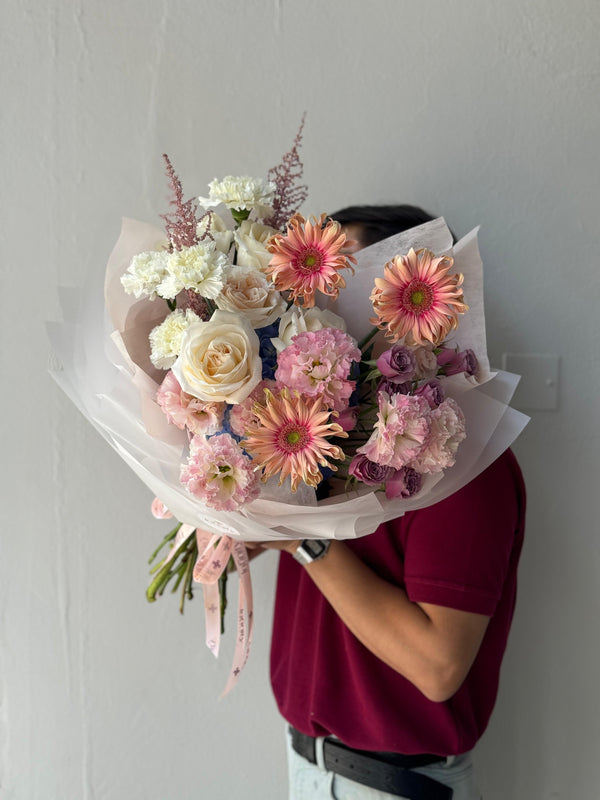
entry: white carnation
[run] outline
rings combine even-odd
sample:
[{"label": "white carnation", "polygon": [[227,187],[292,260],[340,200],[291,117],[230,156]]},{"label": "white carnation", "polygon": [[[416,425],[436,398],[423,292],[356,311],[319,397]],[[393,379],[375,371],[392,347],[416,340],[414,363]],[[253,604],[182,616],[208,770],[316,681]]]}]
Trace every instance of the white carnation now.
[{"label": "white carnation", "polygon": [[227,176],[221,180],[214,179],[209,185],[209,198],[199,197],[199,203],[205,208],[211,208],[223,204],[234,210],[256,210],[259,216],[264,217],[270,216],[273,212],[272,205],[276,188],[274,183],[246,176]]},{"label": "white carnation", "polygon": [[213,300],[222,290],[225,279],[224,274],[229,262],[226,256],[221,251],[217,250],[213,242],[205,242],[170,253],[166,265],[166,275],[156,290],[157,294],[166,299],[173,299],[184,289],[191,289],[202,296]]},{"label": "white carnation", "polygon": [[152,251],[140,253],[134,256],[127,270],[121,277],[121,282],[127,294],[134,294],[136,298],[147,295],[154,296],[159,286],[167,274],[167,261],[169,257],[169,253],[165,251]]},{"label": "white carnation", "polygon": [[210,242],[210,236],[214,241],[216,249],[226,254],[229,252],[233,239],[233,231],[228,229],[225,223],[221,217],[213,211],[202,217],[197,226],[197,234],[198,238],[202,238],[206,232],[210,221],[209,235],[205,239]]},{"label": "white carnation", "polygon": [[301,307],[293,306],[281,316],[279,327],[279,337],[271,339],[273,345],[279,353],[292,343],[292,339],[295,335],[309,331],[313,332],[326,328],[336,328],[346,333],[346,324],[343,318],[328,310],[322,310],[316,307],[305,310]]},{"label": "white carnation", "polygon": [[154,366],[160,369],[169,369],[175,362],[180,353],[183,336],[190,325],[201,320],[190,308],[183,311],[178,309],[169,314],[163,322],[152,330],[149,336],[151,348],[151,360]]}]

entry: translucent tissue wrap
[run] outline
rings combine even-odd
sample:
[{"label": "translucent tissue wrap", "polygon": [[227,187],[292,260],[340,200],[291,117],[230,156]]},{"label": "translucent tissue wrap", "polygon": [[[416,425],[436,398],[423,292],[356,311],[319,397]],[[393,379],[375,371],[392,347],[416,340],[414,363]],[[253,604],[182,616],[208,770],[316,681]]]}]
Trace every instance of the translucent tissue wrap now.
[{"label": "translucent tissue wrap", "polygon": [[286,484],[280,487],[275,480],[263,485],[260,497],[235,512],[219,512],[204,506],[180,484],[180,467],[186,453],[186,433],[169,424],[155,400],[156,391],[165,374],[151,365],[148,333],[166,317],[165,304],[161,300],[136,299],[124,292],[119,279],[135,254],[157,248],[165,238],[162,231],[144,223],[124,218],[121,234],[107,264],[103,296],[99,276],[93,276],[83,290],[60,290],[63,322],[48,324],[48,333],[62,368],[53,371],[54,378],[90,422],[178,520],[193,527],[247,541],[288,538],[356,538],[373,532],[381,523],[409,511],[434,504],[466,485],[511,445],[529,419],[508,406],[519,378],[507,372],[490,372],[487,354],[483,300],[483,269],[477,242],[477,228],[452,247],[452,236],[442,217],[359,251],[355,275],[347,278],[347,286],[330,308],[345,319],[350,333],[359,341],[370,329],[369,318],[374,316],[369,298],[376,277],[383,274],[383,265],[396,254],[424,247],[439,255],[450,254],[454,257],[454,270],[464,274],[464,297],[469,307],[447,344],[473,349],[479,360],[478,383],[461,374],[443,379],[447,396],[456,398],[465,416],[467,436],[459,448],[455,465],[444,473],[426,476],[422,490],[412,498],[391,500],[368,486],[317,502],[314,490],[302,484],[294,495]]}]

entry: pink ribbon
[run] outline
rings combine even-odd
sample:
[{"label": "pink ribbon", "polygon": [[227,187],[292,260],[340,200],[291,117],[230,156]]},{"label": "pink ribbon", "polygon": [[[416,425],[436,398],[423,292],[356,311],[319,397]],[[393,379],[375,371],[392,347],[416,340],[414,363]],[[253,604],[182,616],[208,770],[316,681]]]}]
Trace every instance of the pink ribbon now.
[{"label": "pink ribbon", "polygon": [[[220,697],[226,695],[236,684],[249,656],[253,632],[253,600],[249,564],[246,547],[243,543],[230,537],[210,533],[183,523],[175,536],[172,547],[166,559],[166,563],[174,556],[177,550],[195,531],[198,550],[198,556],[193,571],[193,581],[202,584],[204,597],[206,638],[206,644],[213,654],[218,657],[221,633],[220,602],[218,583],[232,556],[239,576],[239,584],[237,614],[237,635],[233,661],[226,685]],[[156,497],[151,508],[153,515],[162,520],[174,516]]]}]

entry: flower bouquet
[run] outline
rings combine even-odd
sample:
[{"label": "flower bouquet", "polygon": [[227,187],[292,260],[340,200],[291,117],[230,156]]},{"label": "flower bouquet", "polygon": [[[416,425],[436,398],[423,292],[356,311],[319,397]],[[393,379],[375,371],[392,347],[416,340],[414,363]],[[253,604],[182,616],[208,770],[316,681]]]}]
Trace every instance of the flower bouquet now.
[{"label": "flower bouquet", "polygon": [[453,246],[451,233],[441,218],[348,256],[341,227],[324,214],[306,219],[297,212],[306,195],[298,153],[300,130],[292,149],[265,180],[230,177],[210,183],[208,196],[184,201],[182,185],[165,155],[173,197],[173,212],[164,216],[166,232],[127,219],[110,259],[105,280],[106,317],[98,306],[99,291],[87,289],[78,308],[65,304],[65,324],[50,326],[50,336],[64,368],[54,376],[89,419],[156,495],[152,508],[155,517],[175,517],[178,522],[152,557],[160,556],[146,596],[153,601],[168,585],[181,590],[181,610],[195,583],[203,585],[208,646],[218,654],[228,564],[234,563],[240,575],[237,648],[226,692],[234,683],[248,655],[252,631],[252,597],[245,541],[284,538],[348,538],[370,534],[382,522],[443,499],[471,480],[507,448],[523,428],[527,418],[508,407],[518,377],[490,371],[486,353],[481,267],[476,230]]}]

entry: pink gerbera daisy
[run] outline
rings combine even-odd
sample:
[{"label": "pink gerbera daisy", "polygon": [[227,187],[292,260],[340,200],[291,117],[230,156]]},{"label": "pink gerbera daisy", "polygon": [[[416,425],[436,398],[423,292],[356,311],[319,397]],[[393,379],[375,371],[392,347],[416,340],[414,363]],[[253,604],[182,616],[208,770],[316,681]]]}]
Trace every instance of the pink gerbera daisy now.
[{"label": "pink gerbera daisy", "polygon": [[439,343],[458,325],[458,316],[469,309],[463,301],[462,288],[463,274],[448,275],[454,259],[447,256],[437,257],[426,248],[415,251],[411,248],[406,256],[397,255],[385,265],[383,278],[375,278],[375,287],[370,297],[377,317],[370,321],[382,329],[387,328],[386,334],[396,341],[403,338],[410,344]]},{"label": "pink gerbera daisy", "polygon": [[260,421],[261,427],[248,431],[246,439],[240,444],[263,470],[263,481],[275,474],[280,474],[280,485],[289,474],[292,488],[295,493],[300,480],[315,488],[323,478],[318,466],[326,466],[333,470],[337,469],[327,459],[344,460],[343,449],[328,442],[326,436],[348,436],[339,424],[330,422],[330,412],[324,408],[320,398],[306,400],[297,393],[292,396],[288,389],[284,389],[277,395],[265,389],[265,406],[257,402],[253,411]]},{"label": "pink gerbera daisy", "polygon": [[353,257],[341,254],[346,238],[339,223],[332,220],[325,222],[327,216],[323,213],[318,219],[306,220],[298,213],[289,220],[286,234],[276,234],[269,241],[267,248],[273,255],[265,270],[278,291],[290,290],[293,303],[309,308],[314,306],[316,290],[337,299],[340,289],[346,285],[339,271],[346,268],[353,269],[349,262],[357,263]]}]

